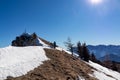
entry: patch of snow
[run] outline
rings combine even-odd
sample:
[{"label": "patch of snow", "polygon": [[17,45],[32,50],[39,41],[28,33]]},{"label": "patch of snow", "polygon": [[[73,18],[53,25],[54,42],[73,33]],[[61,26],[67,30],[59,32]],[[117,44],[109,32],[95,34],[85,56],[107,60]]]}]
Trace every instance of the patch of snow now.
[{"label": "patch of snow", "polygon": [[38,43],[38,44],[42,44],[44,48],[45,47],[47,48],[50,47],[41,40],[39,39],[41,38],[37,38],[39,42]]},{"label": "patch of snow", "polygon": [[[88,63],[90,66],[92,66],[93,68],[95,68],[95,69],[93,69],[94,73],[93,74],[90,74],[91,76],[96,77],[97,79],[99,79],[99,80],[120,80],[120,73],[117,72],[109,69],[111,69],[106,68],[96,63],[93,62],[92,61],[89,61],[89,63]],[[95,70],[96,69],[96,70]]]},{"label": "patch of snow", "polygon": [[83,77],[79,76],[78,75],[78,80],[85,80]]},{"label": "patch of snow", "polygon": [[[72,54],[71,52],[60,47],[56,47],[56,49],[60,51],[64,51],[69,54]],[[78,53],[77,55],[75,51],[74,53],[73,51],[73,56],[78,57],[79,57]]]},{"label": "patch of snow", "polygon": [[56,49],[60,51],[64,51],[68,53],[69,54],[73,54],[71,52],[65,49],[60,47],[56,47]]},{"label": "patch of snow", "polygon": [[62,50],[69,54],[73,54],[71,52],[65,49]]},{"label": "patch of snow", "polygon": [[45,52],[43,48],[44,47],[39,46],[35,46],[23,47],[14,47],[10,46],[5,48],[0,48],[0,80],[6,79],[7,75],[8,76],[16,77],[21,76],[25,74],[31,70],[32,70],[36,67],[37,67],[41,64],[42,64],[43,61],[48,60],[48,59],[45,54]]},{"label": "patch of snow", "polygon": [[62,51],[63,51],[63,48],[59,47],[56,47],[57,50]]}]

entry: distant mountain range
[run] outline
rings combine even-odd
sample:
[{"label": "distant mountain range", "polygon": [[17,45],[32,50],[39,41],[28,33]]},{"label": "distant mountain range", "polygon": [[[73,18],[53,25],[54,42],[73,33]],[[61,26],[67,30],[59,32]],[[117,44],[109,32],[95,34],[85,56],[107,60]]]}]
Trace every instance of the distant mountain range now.
[{"label": "distant mountain range", "polygon": [[[114,54],[109,54],[108,56],[110,60],[118,62],[120,62],[120,56],[118,56]],[[103,60],[101,61],[105,60],[107,55],[104,56],[98,59],[101,60]]]},{"label": "distant mountain range", "polygon": [[115,61],[120,62],[120,45],[115,46],[117,45],[99,45],[95,46],[91,45],[89,45],[87,46],[90,52],[90,53],[94,53],[97,58],[101,60],[104,60],[106,56],[106,54],[109,54],[109,58],[113,61]]}]

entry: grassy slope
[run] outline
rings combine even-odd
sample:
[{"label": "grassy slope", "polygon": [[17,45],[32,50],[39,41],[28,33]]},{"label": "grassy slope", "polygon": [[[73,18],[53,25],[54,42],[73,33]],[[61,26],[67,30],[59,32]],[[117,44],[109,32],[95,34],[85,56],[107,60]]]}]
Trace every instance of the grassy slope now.
[{"label": "grassy slope", "polygon": [[79,74],[79,76],[83,76],[85,79],[86,80],[96,80],[96,79],[89,76],[89,75],[87,74],[92,73],[91,68],[90,66],[86,64],[82,61],[73,57],[65,52],[63,51],[61,51],[53,49],[45,49],[47,57],[51,59],[47,61],[44,61],[44,65],[43,63],[42,65],[27,73],[26,75],[15,78],[9,78],[6,80],[76,80],[78,76]]}]

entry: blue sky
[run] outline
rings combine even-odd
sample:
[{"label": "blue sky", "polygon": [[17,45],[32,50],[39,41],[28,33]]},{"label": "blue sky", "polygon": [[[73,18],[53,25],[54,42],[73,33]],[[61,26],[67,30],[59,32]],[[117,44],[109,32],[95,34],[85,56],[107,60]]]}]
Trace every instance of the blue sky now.
[{"label": "blue sky", "polygon": [[36,32],[39,36],[48,40],[52,42],[55,41],[61,46],[63,46],[63,42],[66,41],[67,37],[71,37],[73,43],[76,43],[77,41],[86,42],[87,44],[91,44],[95,45],[100,44],[112,44],[119,45],[120,43],[120,0],[104,0],[102,3],[98,4],[93,4],[88,0],[0,0],[0,47],[4,47],[10,45],[12,40],[17,36],[23,33],[25,29],[26,29],[28,33],[31,33]]}]

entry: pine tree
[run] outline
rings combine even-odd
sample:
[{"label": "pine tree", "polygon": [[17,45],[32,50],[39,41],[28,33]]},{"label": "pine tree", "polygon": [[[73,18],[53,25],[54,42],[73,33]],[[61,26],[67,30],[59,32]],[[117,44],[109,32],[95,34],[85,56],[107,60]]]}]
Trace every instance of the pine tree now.
[{"label": "pine tree", "polygon": [[118,69],[115,62],[113,60],[112,63],[112,67],[111,65],[112,69],[113,70],[118,71]]},{"label": "pine tree", "polygon": [[83,59],[83,54],[82,47],[80,41],[77,43],[77,51],[80,58]]},{"label": "pine tree", "polygon": [[90,57],[90,60],[94,62],[97,62],[97,60],[93,52]]},{"label": "pine tree", "polygon": [[72,43],[70,38],[68,37],[67,41],[65,42],[64,43],[68,50],[70,50],[72,53],[73,56],[73,45],[75,44]]},{"label": "pine tree", "polygon": [[110,69],[111,69],[111,65],[112,61],[110,59],[109,53],[106,53],[105,58],[103,62],[105,66],[106,67]]},{"label": "pine tree", "polygon": [[36,33],[34,32],[32,35],[33,39],[36,39],[37,37]]},{"label": "pine tree", "polygon": [[83,49],[83,60],[88,62],[90,58],[89,52],[86,46],[86,43],[85,43],[82,45]]}]

